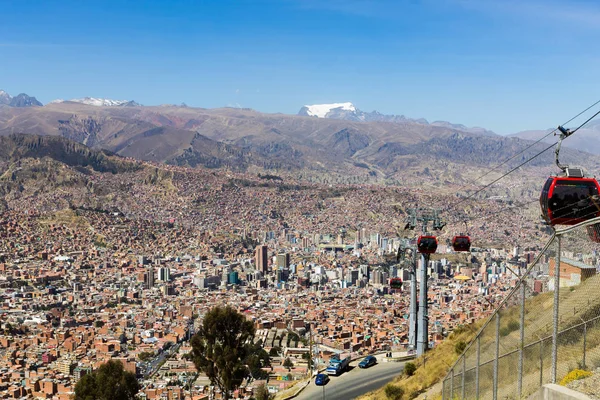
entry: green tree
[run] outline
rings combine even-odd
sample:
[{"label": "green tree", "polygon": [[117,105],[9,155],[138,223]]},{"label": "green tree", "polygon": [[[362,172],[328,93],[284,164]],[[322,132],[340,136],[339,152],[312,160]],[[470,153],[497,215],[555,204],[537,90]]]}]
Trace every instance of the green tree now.
[{"label": "green tree", "polygon": [[222,392],[225,399],[229,398],[230,391],[238,387],[249,373],[248,369],[245,365],[245,361],[248,355],[249,345],[254,335],[255,331],[252,323],[230,306],[218,306],[211,309],[203,319],[202,325],[197,333],[191,340],[193,360],[197,369],[207,375],[213,385],[217,386]]},{"label": "green tree", "polygon": [[148,352],[144,351],[144,352],[139,353],[138,358],[140,361],[144,362],[149,360],[153,358],[154,357],[154,353],[152,352]]},{"label": "green tree", "polygon": [[265,371],[261,368],[270,366],[270,358],[268,353],[262,348],[261,343],[257,343],[252,344],[248,344],[247,357],[244,363],[248,366],[251,376],[255,379],[266,379],[270,375]]},{"label": "green tree", "polygon": [[282,365],[288,369],[288,372],[294,365],[292,361],[288,358],[287,357]]},{"label": "green tree", "polygon": [[133,400],[140,389],[135,374],[124,370],[123,364],[119,361],[115,361],[111,360],[101,366],[90,374],[84,376],[79,380],[75,386],[75,400]]}]

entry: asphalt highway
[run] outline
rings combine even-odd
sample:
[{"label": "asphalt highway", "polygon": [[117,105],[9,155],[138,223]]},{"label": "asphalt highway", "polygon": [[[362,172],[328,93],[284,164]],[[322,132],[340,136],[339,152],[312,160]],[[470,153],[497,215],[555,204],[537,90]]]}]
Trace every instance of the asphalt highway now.
[{"label": "asphalt highway", "polygon": [[331,376],[329,382],[324,386],[316,386],[313,378],[309,384],[296,399],[301,400],[349,400],[357,397],[379,388],[383,386],[401,373],[404,366],[404,362],[384,362],[378,357],[378,364],[367,369],[360,369],[358,366],[359,360],[352,362],[350,366],[351,370],[344,373],[337,377]]}]

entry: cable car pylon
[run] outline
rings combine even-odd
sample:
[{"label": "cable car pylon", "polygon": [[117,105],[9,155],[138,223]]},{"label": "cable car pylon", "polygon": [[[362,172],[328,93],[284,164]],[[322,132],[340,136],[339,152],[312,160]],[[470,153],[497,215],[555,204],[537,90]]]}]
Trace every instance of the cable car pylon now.
[{"label": "cable car pylon", "polygon": [[[428,321],[427,270],[430,253],[435,253],[437,246],[437,238],[428,232],[428,226],[431,221],[433,230],[442,230],[446,224],[439,216],[440,210],[428,210],[421,208],[417,209],[408,209],[407,223],[404,229],[415,229],[420,223],[422,231],[417,240],[417,250],[421,255],[421,276],[418,311],[418,320],[414,329],[417,337],[417,356],[423,355],[429,349]],[[415,281],[414,294],[411,286],[411,311],[413,308],[413,297],[416,301],[416,283]],[[419,325],[420,329],[416,330]]]},{"label": "cable car pylon", "polygon": [[418,329],[417,314],[418,313],[417,306],[417,251],[416,247],[410,245],[410,244],[407,238],[399,245],[396,261],[403,264],[409,263],[410,281],[410,297],[409,320],[409,340],[408,349],[412,352],[417,350],[417,333]]}]

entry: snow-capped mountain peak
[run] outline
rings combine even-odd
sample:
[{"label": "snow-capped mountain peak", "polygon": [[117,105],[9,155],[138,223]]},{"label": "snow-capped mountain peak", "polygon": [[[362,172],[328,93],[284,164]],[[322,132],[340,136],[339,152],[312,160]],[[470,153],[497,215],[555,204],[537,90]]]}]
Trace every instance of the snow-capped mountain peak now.
[{"label": "snow-capped mountain peak", "polygon": [[12,98],[12,96],[3,90],[0,89],[0,104],[9,104]]},{"label": "snow-capped mountain peak", "polygon": [[343,103],[322,104],[312,105],[305,105],[302,110],[305,110],[305,115],[311,116],[315,116],[319,118],[326,118],[327,114],[335,110],[354,112],[356,111],[356,107],[350,102]]},{"label": "snow-capped mountain peak", "polygon": [[[85,98],[73,99],[67,101],[72,102],[78,103],[95,106],[110,106],[108,107],[115,106],[139,106],[139,104],[134,101],[124,100],[114,100],[110,99],[87,97],[83,97]],[[60,103],[65,102],[65,100],[58,99],[49,103]]]},{"label": "snow-capped mountain peak", "polygon": [[367,112],[362,111],[349,102],[344,103],[319,104],[315,105],[306,105],[301,108],[298,115],[305,116],[361,122],[368,122],[411,123],[440,127],[490,136],[496,134],[481,128],[474,127],[472,129],[461,124],[454,124],[444,121],[437,121],[430,123],[425,119],[421,118],[417,119],[408,118],[403,115],[386,115],[377,111]]}]

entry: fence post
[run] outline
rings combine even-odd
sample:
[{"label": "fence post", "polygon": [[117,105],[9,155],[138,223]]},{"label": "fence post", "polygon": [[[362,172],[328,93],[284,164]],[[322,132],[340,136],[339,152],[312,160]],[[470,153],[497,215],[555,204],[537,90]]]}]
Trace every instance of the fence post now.
[{"label": "fence post", "polygon": [[442,400],[446,400],[446,396],[445,398],[446,392],[446,384],[447,376],[445,376],[443,381],[442,384]]},{"label": "fence post", "polygon": [[524,328],[525,314],[525,286],[522,280],[520,283],[521,299],[520,322],[520,345],[519,350],[518,373],[518,397],[520,398],[522,394],[523,365],[524,349],[524,334],[525,326]]},{"label": "fence post", "polygon": [[465,398],[465,385],[466,381],[465,377],[466,367],[466,358],[464,352],[462,358],[463,363],[462,380],[461,399],[464,400]]},{"label": "fence post", "polygon": [[454,368],[451,369],[450,386],[450,400],[452,400],[454,395]]},{"label": "fence post", "polygon": [[543,385],[543,339],[540,338],[540,387],[544,386]]},{"label": "fence post", "polygon": [[557,377],[557,358],[558,344],[557,340],[559,320],[559,306],[560,276],[561,245],[561,236],[557,234],[557,251],[554,272],[554,297],[553,320],[552,347],[552,355],[551,378],[551,383],[556,385]]},{"label": "fence post", "polygon": [[586,344],[587,338],[587,322],[584,322],[583,339],[583,354],[582,365],[583,369],[586,369],[586,348],[587,342]]},{"label": "fence post", "polygon": [[498,385],[498,381],[499,355],[499,343],[500,337],[499,333],[500,329],[500,314],[498,309],[496,315],[496,326],[495,349],[495,355],[493,367],[493,400],[497,400]]},{"label": "fence post", "polygon": [[480,362],[480,337],[478,334],[477,338],[476,359],[476,378],[475,376],[476,384],[476,399],[479,400],[479,382]]}]

